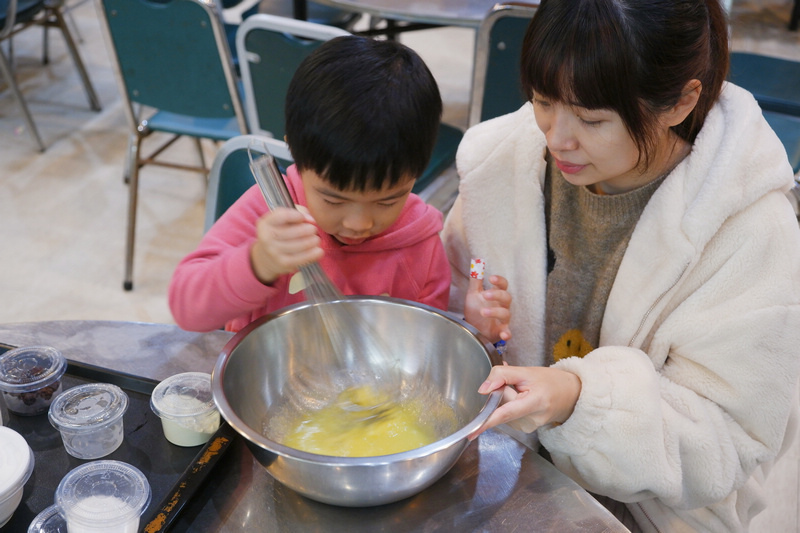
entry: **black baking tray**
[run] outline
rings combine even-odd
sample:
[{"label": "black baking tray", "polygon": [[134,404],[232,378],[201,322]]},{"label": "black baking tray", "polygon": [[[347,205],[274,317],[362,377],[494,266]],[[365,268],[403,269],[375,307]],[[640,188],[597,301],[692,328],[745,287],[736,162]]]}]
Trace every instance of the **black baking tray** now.
[{"label": "black baking tray", "polygon": [[[159,527],[149,527],[148,531],[166,531],[175,515],[183,506],[225,450],[233,432],[225,423],[204,447],[182,447],[171,444],[164,437],[160,419],[150,409],[150,396],[158,381],[79,362],[67,360],[67,369],[62,381],[62,390],[92,382],[112,383],[123,389],[129,397],[129,405],[124,417],[124,440],[118,449],[99,460],[117,460],[136,466],[148,479],[151,489],[151,501],[141,518],[141,530],[150,523],[157,523]],[[24,489],[22,501],[11,519],[2,529],[3,533],[24,533],[37,514],[54,503],[55,490],[63,477],[72,469],[90,461],[74,458],[66,452],[59,432],[50,424],[46,413],[34,416],[20,416],[10,412],[7,426],[22,434],[33,451],[35,459],[34,470]],[[0,343],[0,353],[14,347]]]}]

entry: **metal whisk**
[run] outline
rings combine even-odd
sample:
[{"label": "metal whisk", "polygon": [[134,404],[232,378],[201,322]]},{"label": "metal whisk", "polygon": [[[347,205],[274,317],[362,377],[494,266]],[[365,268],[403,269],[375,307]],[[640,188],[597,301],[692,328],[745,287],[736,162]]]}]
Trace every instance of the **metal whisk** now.
[{"label": "metal whisk", "polygon": [[[317,262],[299,267],[306,284],[304,291],[308,299],[318,305],[326,348],[320,351],[328,351],[337,358],[340,368],[356,368],[362,371],[372,370],[372,376],[380,387],[390,392],[391,397],[397,396],[401,382],[397,368],[387,368],[386,361],[395,361],[392,351],[380,340],[376,332],[352,306],[324,272]],[[280,207],[296,208],[274,158],[265,146],[248,149],[252,171],[270,210]],[[366,420],[379,406],[358,406],[357,410],[364,412]],[[329,304],[336,301],[336,305]]]},{"label": "metal whisk", "polygon": [[[248,150],[252,172],[270,210],[280,207],[296,208],[294,201],[289,193],[274,157],[268,151],[265,146],[259,148],[266,153],[255,158],[253,156],[253,150]],[[317,262],[301,266],[300,270],[307,284],[306,290],[310,300],[317,302],[340,300],[344,297],[321,268]]]}]

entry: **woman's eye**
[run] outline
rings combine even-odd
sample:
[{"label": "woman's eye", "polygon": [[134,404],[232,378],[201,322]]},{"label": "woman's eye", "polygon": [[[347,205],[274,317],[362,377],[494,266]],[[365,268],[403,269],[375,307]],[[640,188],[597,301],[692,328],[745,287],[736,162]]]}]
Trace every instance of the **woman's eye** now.
[{"label": "woman's eye", "polygon": [[340,201],[336,201],[327,199],[323,199],[326,204],[334,206],[338,206],[343,205],[344,202]]},{"label": "woman's eye", "polygon": [[393,202],[386,203],[382,202],[377,203],[380,207],[384,207],[387,208],[395,206],[397,202],[395,201]]},{"label": "woman's eye", "polygon": [[599,120],[593,120],[581,118],[580,120],[586,125],[589,126],[596,126],[598,125],[603,121]]}]

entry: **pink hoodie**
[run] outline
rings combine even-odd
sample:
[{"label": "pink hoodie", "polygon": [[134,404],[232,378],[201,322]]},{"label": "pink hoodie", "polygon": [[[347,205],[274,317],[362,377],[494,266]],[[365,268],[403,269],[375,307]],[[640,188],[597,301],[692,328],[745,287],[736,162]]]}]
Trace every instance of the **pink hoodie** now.
[{"label": "pink hoodie", "polygon": [[[196,249],[181,261],[174,272],[169,288],[169,305],[177,324],[184,329],[194,331],[209,331],[223,327],[236,332],[255,319],[279,309],[306,299],[302,291],[293,294],[289,292],[290,275],[284,275],[269,285],[264,285],[255,276],[250,265],[250,249],[256,238],[256,221],[268,211],[260,190],[254,185],[211,227]],[[394,224],[382,233],[356,245],[343,245],[327,234],[320,233],[325,256],[319,263],[342,293],[352,295],[385,295],[420,302],[445,310],[448,304],[450,280],[450,269],[439,234],[442,228],[442,213],[412,193]],[[306,202],[300,176],[294,165],[287,170],[287,185],[296,204],[305,206]]]}]

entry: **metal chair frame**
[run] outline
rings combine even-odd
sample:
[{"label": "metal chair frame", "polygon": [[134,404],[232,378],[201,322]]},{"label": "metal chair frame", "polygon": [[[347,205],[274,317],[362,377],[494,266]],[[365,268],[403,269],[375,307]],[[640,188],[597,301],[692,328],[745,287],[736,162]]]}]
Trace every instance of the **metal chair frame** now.
[{"label": "metal chair frame", "polygon": [[[33,26],[41,26],[45,28],[57,28],[61,31],[69,52],[81,78],[91,109],[95,111],[101,110],[101,105],[80,55],[64,15],[64,0],[47,0],[30,4],[27,8],[35,12],[28,12],[29,18],[21,22],[17,18],[19,4],[17,0],[9,0],[6,16],[6,24],[0,30],[0,42],[11,39],[15,35]],[[46,146],[41,137],[25,100],[15,78],[11,62],[0,46],[0,73],[6,80],[23,113],[30,134],[40,151],[45,151]],[[49,61],[46,54],[43,59],[44,64]]]},{"label": "metal chair frame", "polygon": [[468,126],[470,127],[482,121],[516,110],[527,100],[519,88],[519,59],[524,30],[538,8],[538,3],[526,3],[508,2],[496,4],[489,12],[479,26],[477,34],[472,85],[470,99]]},{"label": "metal chair frame", "polygon": [[[284,119],[284,100],[294,69],[282,68],[273,70],[268,76],[261,76],[257,69],[258,65],[262,63],[262,57],[251,49],[251,39],[256,39],[261,34],[262,38],[279,39],[295,54],[291,59],[299,65],[303,58],[325,41],[337,37],[351,34],[343,29],[311,22],[264,14],[257,14],[249,17],[242,22],[236,34],[236,44],[245,96],[245,110],[250,132],[282,140],[284,135],[283,127]],[[258,96],[266,94],[271,96],[272,100],[266,101]]]},{"label": "metal chair frame", "polygon": [[[128,152],[125,164],[125,174],[129,189],[129,198],[123,288],[130,291],[133,287],[133,268],[139,173],[144,166],[153,165],[208,174],[202,151],[201,140],[223,141],[248,132],[246,120],[218,5],[212,0],[172,0],[155,3],[148,0],[96,0],[101,22],[124,104],[124,110],[130,127]],[[165,160],[160,156],[182,136],[193,138],[199,154],[200,165]],[[167,134],[146,156],[142,154],[143,141],[155,132]],[[134,21],[120,22],[130,15]]]},{"label": "metal chair frame", "polygon": [[285,143],[276,139],[262,135],[252,134],[244,134],[230,139],[222,144],[216,154],[209,173],[209,180],[206,198],[204,232],[208,231],[214,223],[249,187],[256,183],[249,167],[248,149],[253,150],[256,154],[263,153],[260,147],[265,147],[273,157],[280,161],[287,162],[291,161],[291,156]]}]

